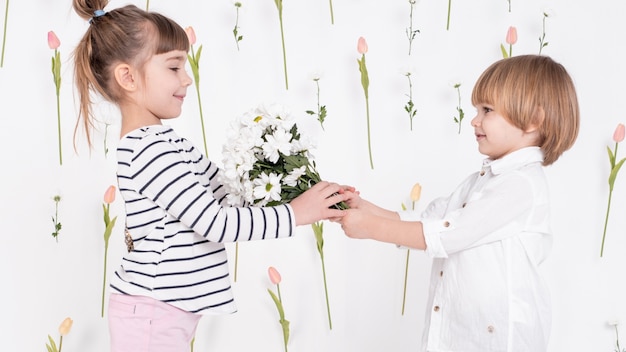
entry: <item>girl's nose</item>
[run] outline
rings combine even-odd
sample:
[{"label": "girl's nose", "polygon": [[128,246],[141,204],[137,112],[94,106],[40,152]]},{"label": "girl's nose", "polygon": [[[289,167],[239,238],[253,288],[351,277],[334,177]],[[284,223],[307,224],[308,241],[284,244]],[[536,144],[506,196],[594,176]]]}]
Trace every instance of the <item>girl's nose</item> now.
[{"label": "girl's nose", "polygon": [[480,119],[478,115],[476,115],[471,121],[471,126],[474,127],[478,127],[480,124]]}]

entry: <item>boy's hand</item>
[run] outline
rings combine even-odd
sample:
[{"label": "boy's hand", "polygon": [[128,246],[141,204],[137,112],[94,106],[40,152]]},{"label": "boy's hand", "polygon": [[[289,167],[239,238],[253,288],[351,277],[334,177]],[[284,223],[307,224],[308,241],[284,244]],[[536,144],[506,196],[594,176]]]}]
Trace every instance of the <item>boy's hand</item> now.
[{"label": "boy's hand", "polygon": [[318,221],[331,219],[340,218],[344,215],[344,210],[340,210],[333,207],[333,205],[346,200],[349,193],[343,190],[343,186],[325,181],[321,181],[291,201],[290,204],[293,210],[296,221],[296,225],[302,225],[311,224]]}]

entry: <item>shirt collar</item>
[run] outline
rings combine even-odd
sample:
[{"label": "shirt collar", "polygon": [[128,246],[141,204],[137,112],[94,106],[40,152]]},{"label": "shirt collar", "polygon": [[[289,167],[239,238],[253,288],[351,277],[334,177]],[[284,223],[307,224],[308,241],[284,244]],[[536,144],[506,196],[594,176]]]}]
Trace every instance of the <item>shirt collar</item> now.
[{"label": "shirt collar", "polygon": [[543,152],[539,147],[533,146],[531,147],[525,147],[506,155],[500,159],[494,160],[488,158],[483,160],[483,169],[491,168],[491,172],[495,175],[509,171],[534,162],[543,162],[544,158]]}]

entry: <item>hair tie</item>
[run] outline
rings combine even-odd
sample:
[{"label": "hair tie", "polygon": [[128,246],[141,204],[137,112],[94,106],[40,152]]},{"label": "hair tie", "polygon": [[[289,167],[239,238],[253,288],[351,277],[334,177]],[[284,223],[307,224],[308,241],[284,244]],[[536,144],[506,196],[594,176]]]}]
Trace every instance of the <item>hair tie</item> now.
[{"label": "hair tie", "polygon": [[95,11],[94,10],[94,15],[89,21],[90,25],[94,19],[105,15],[107,13],[104,10],[100,9]]}]

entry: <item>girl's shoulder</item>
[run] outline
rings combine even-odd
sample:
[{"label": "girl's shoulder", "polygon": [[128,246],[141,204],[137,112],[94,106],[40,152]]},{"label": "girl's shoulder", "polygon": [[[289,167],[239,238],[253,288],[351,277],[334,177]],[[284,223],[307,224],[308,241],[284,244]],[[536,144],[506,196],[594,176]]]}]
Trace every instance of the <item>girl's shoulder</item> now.
[{"label": "girl's shoulder", "polygon": [[172,128],[172,127],[164,125],[152,125],[138,128],[128,133],[121,138],[119,143],[119,147],[126,148],[152,142],[157,141],[166,141],[170,142],[179,140],[180,138]]}]

